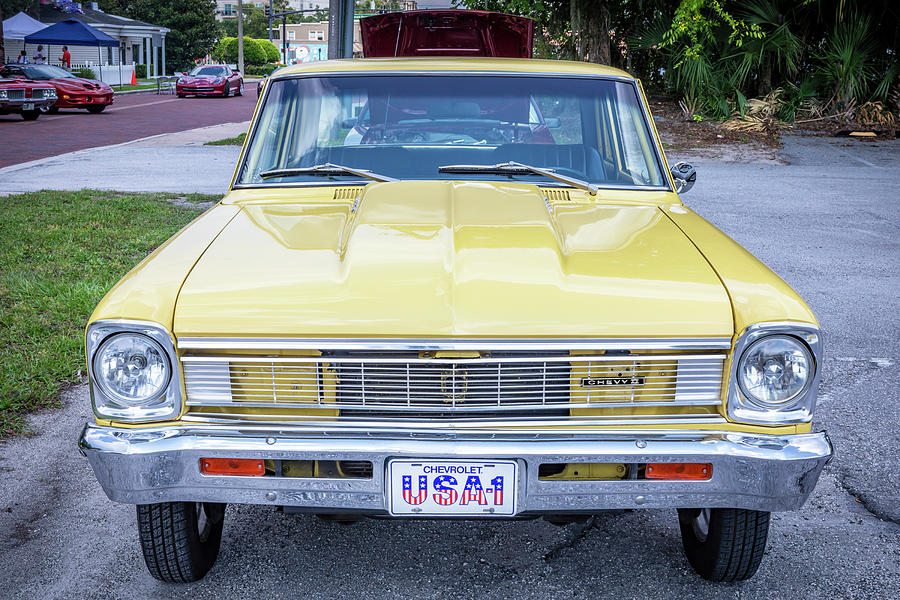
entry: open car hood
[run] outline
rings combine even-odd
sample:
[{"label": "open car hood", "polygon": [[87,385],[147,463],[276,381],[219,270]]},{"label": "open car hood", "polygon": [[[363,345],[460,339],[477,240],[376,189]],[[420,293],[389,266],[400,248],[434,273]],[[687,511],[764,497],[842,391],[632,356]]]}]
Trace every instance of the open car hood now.
[{"label": "open car hood", "polygon": [[531,58],[534,26],[532,19],[493,12],[456,10],[424,10],[381,14],[360,19],[363,53],[367,57],[476,56],[520,58]]},{"label": "open car hood", "polygon": [[286,188],[266,191],[266,203],[246,204],[207,249],[184,282],[176,303],[174,329],[177,336],[273,337],[519,337],[731,337],[733,324],[730,300],[715,272],[687,237],[655,204],[597,204],[572,200],[550,203],[537,186],[519,183],[431,181],[406,181],[340,189],[333,195],[297,201],[297,191]]}]

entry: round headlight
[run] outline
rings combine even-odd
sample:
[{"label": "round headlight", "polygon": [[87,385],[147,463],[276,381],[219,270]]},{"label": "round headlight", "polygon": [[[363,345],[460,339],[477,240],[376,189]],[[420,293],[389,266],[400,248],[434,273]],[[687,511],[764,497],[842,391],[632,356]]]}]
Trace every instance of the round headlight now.
[{"label": "round headlight", "polygon": [[791,336],[773,335],[758,340],[750,345],[744,353],[738,367],[737,379],[741,391],[747,399],[764,407],[776,408],[787,403],[805,391],[812,379],[814,367],[811,353],[803,343]]},{"label": "round headlight", "polygon": [[127,406],[137,406],[157,399],[164,394],[170,378],[170,365],[164,349],[155,340],[140,334],[121,333],[111,336],[102,343],[95,356],[93,368],[95,381],[108,396]]}]

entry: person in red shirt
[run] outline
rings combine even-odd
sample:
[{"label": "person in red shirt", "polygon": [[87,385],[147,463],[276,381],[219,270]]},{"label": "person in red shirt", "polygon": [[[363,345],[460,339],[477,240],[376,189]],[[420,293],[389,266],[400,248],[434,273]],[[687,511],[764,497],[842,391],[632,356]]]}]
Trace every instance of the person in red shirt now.
[{"label": "person in red shirt", "polygon": [[71,56],[68,50],[67,46],[62,46],[62,58],[61,62],[67,69],[70,68]]}]

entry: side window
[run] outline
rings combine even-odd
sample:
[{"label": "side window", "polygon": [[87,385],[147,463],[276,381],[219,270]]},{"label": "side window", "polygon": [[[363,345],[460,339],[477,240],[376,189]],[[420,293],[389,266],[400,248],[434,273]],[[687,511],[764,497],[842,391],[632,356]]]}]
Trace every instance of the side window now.
[{"label": "side window", "polygon": [[617,84],[614,89],[614,93],[602,95],[596,102],[598,146],[608,176],[612,175],[617,181],[630,185],[664,185],[656,169],[651,167],[655,162],[655,156],[650,135],[644,117],[633,88],[629,85]]}]

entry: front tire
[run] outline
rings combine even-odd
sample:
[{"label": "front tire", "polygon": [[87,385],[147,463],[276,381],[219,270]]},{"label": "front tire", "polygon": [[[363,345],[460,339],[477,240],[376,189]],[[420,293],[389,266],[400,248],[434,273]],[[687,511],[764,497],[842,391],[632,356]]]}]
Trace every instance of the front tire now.
[{"label": "front tire", "polygon": [[219,552],[223,527],[225,504],[180,502],[167,502],[154,504],[137,505],[137,519],[140,539],[146,565],[152,576],[159,580],[170,583],[185,583],[197,581],[203,578],[213,565]]},{"label": "front tire", "polygon": [[711,509],[678,509],[684,551],[692,567],[704,579],[717,582],[734,582],[749,579],[756,573],[765,552],[770,516],[769,512],[740,509],[715,508]]},{"label": "front tire", "polygon": [[230,95],[230,85],[226,82],[223,88],[223,93],[222,97],[227,99]]},{"label": "front tire", "polygon": [[98,114],[104,111],[106,107],[106,105],[93,105],[95,106],[91,106],[87,107],[87,111],[92,114]]},{"label": "front tire", "polygon": [[41,113],[40,109],[33,109],[35,110],[23,111],[22,110],[21,115],[24,120],[29,121],[38,119]]}]

